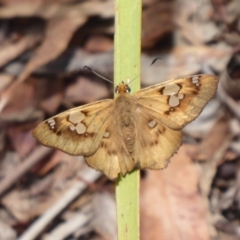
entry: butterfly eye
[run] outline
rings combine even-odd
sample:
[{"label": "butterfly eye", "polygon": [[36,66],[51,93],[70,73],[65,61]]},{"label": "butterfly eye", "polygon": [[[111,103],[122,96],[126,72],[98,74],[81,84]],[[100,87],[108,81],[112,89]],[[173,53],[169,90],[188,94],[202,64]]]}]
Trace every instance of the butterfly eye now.
[{"label": "butterfly eye", "polygon": [[131,88],[128,86],[127,85],[126,92],[129,93],[131,92]]}]

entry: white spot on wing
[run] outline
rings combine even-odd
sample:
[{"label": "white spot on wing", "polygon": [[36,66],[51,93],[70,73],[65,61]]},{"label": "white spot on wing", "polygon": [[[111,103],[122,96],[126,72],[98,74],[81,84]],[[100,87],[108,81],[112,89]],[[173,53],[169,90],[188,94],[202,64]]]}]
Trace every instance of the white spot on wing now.
[{"label": "white spot on wing", "polygon": [[103,136],[104,138],[108,138],[110,135],[110,133],[108,132],[104,132]]},{"label": "white spot on wing", "polygon": [[73,125],[70,126],[70,130],[72,131],[76,131],[78,134],[82,134],[86,132],[86,127],[81,121],[86,117],[84,113],[80,112],[77,112],[73,113],[69,115],[69,119],[68,119]]},{"label": "white spot on wing", "polygon": [[74,125],[71,125],[70,128],[71,131],[75,131],[75,129],[76,129]]},{"label": "white spot on wing", "polygon": [[80,122],[85,118],[85,114],[81,112],[76,112],[69,115],[69,121],[74,124],[76,124]]},{"label": "white spot on wing", "polygon": [[86,132],[86,126],[84,124],[80,123],[79,122],[76,126],[72,125],[68,128],[72,131],[76,131],[78,134],[82,134]]},{"label": "white spot on wing", "polygon": [[196,85],[197,86],[199,86],[199,81],[200,77],[198,75],[194,75],[193,77],[192,75],[192,83]]},{"label": "white spot on wing", "polygon": [[53,128],[54,130],[54,127],[56,123],[54,119],[48,119],[47,122],[52,130]]},{"label": "white spot on wing", "polygon": [[84,124],[80,123],[78,123],[76,127],[76,130],[78,134],[82,134],[86,132],[86,126]]},{"label": "white spot on wing", "polygon": [[168,95],[169,97],[168,102],[169,106],[173,108],[174,107],[179,106],[180,102],[180,100],[184,98],[184,94],[180,93],[179,92],[181,88],[179,85],[175,84],[171,84],[164,87],[163,91],[163,95]]},{"label": "white spot on wing", "polygon": [[157,124],[155,120],[152,120],[152,121],[148,123],[148,125],[150,128],[154,128],[156,125]]},{"label": "white spot on wing", "polygon": [[180,101],[178,97],[174,96],[170,96],[169,100],[169,104],[171,107],[175,107],[178,106]]},{"label": "white spot on wing", "polygon": [[179,92],[178,97],[180,100],[184,98],[184,94],[180,93]]},{"label": "white spot on wing", "polygon": [[181,87],[176,84],[169,84],[171,85],[166,85],[168,86],[164,87],[163,91],[163,95],[174,95],[178,93],[180,89],[180,88]]}]

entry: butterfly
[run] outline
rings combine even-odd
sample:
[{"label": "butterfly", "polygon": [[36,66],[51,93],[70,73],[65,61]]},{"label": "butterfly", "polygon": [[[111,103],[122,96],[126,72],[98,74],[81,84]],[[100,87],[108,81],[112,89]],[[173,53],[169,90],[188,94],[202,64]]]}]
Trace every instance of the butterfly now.
[{"label": "butterfly", "polygon": [[115,92],[119,95],[114,99],[107,99],[98,101],[68,110],[57,115],[39,124],[33,131],[33,136],[46,146],[57,148],[71,155],[83,155],[86,161],[89,166],[104,173],[108,178],[113,180],[117,178],[119,174],[123,175],[136,169],[162,169],[166,168],[172,155],[177,151],[181,144],[182,140],[182,128],[193,120],[200,114],[204,107],[215,95],[218,83],[218,78],[213,75],[202,74],[171,80],[154,85],[141,90],[133,94],[129,94],[130,90],[129,85],[123,82],[116,87]]}]

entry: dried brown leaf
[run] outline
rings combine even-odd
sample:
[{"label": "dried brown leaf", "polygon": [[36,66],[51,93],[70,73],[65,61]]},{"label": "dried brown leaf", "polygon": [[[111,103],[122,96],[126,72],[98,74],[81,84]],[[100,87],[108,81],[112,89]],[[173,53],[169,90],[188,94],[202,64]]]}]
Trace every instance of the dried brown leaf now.
[{"label": "dried brown leaf", "polygon": [[93,34],[86,42],[84,48],[86,51],[94,53],[99,52],[105,52],[109,51],[113,49],[113,41],[109,38],[106,37],[106,36],[98,34]]},{"label": "dried brown leaf", "polygon": [[32,129],[28,130],[26,130],[20,127],[12,127],[8,129],[8,135],[16,152],[18,153],[21,158],[23,158],[27,156],[32,150],[36,145],[36,141],[32,136]]},{"label": "dried brown leaf", "polygon": [[115,202],[113,198],[109,193],[105,192],[106,193],[97,193],[93,196],[92,203],[93,207],[94,217],[92,224],[92,225],[96,232],[97,232],[106,240],[113,240],[117,239],[116,218],[116,207]]},{"label": "dried brown leaf", "polygon": [[149,239],[153,240],[157,239],[180,240],[184,239],[185,240],[208,240],[209,236],[207,218],[207,211],[205,203],[198,190],[199,173],[195,165],[186,153],[185,147],[183,145],[179,150],[178,154],[173,157],[167,169],[160,171],[147,171],[147,175],[142,183],[141,190],[141,240]]},{"label": "dried brown leaf", "polygon": [[22,73],[18,78],[18,81],[22,81],[26,79],[35,69],[41,66],[58,57],[66,48],[73,34],[78,27],[85,23],[86,17],[80,16],[75,18],[70,18],[56,19],[49,21],[46,33],[46,36],[41,46],[37,50],[35,55],[26,66]]},{"label": "dried brown leaf", "polygon": [[27,172],[37,163],[45,156],[50,152],[53,151],[49,148],[45,148],[47,147],[39,146],[34,152],[30,154],[29,155],[25,160],[18,164],[15,164],[13,168],[12,166],[10,169],[3,179],[1,179],[0,186],[0,196],[4,194],[6,190],[14,184]]},{"label": "dried brown leaf", "polygon": [[8,18],[21,17],[40,17],[46,19],[52,19],[56,18],[59,19],[69,17],[78,18],[80,14],[83,17],[87,17],[93,15],[98,15],[104,18],[113,17],[114,13],[114,3],[110,0],[104,1],[105,2],[99,1],[74,2],[71,4],[67,4],[56,2],[47,4],[42,2],[34,1],[27,2],[10,5],[5,5],[0,8],[0,18],[4,18],[4,19]]},{"label": "dried brown leaf", "polygon": [[173,30],[173,17],[172,19],[173,11],[173,4],[171,1],[163,2],[160,1],[150,5],[147,9],[143,11],[142,18],[143,25],[142,34],[142,47],[145,48],[150,48],[154,46],[157,42],[158,41]]},{"label": "dried brown leaf", "polygon": [[63,194],[72,186],[76,183],[76,173],[83,165],[83,161],[79,161],[78,157],[72,157],[59,151],[58,155],[62,156],[61,160],[66,159],[71,159],[71,162],[66,163],[62,162],[62,166],[58,167],[56,171],[50,174],[29,186],[21,190],[17,189],[10,192],[4,196],[1,200],[1,204],[8,209],[11,214],[21,222],[28,222],[33,218],[40,215],[53,204],[60,199]]},{"label": "dried brown leaf", "polygon": [[17,239],[17,234],[15,230],[9,225],[6,222],[0,221],[0,240],[13,240]]},{"label": "dried brown leaf", "polygon": [[32,48],[34,46],[39,42],[40,38],[40,33],[39,35],[36,31],[35,34],[28,34],[27,36],[23,36],[19,41],[15,42],[14,43],[10,42],[3,44],[2,45],[0,48],[0,67],[4,66],[7,63],[20,55],[25,51]]},{"label": "dried brown leaf", "polygon": [[30,81],[22,83],[18,82],[14,82],[1,94],[0,105],[0,109],[1,115],[0,120],[3,121],[24,121],[29,118],[32,114],[34,110],[35,102],[35,85],[34,81]]},{"label": "dried brown leaf", "polygon": [[206,161],[212,159],[213,155],[218,151],[219,147],[221,147],[223,143],[226,139],[227,138],[226,136],[230,135],[229,130],[229,116],[228,116],[224,113],[225,115],[218,119],[218,120],[209,132],[205,138],[202,142],[199,148],[198,154],[194,156],[193,155],[193,159],[202,160]]},{"label": "dried brown leaf", "polygon": [[[199,72],[204,72],[204,71],[202,62],[208,68],[212,68],[217,71],[220,71],[224,69],[231,56],[232,52],[230,47],[224,44],[217,44],[211,47],[205,45],[185,46],[178,46],[173,48],[167,52],[163,56],[163,61],[158,61],[152,66],[150,71],[142,72],[142,85],[147,86],[152,85],[160,82],[179,77],[184,77],[195,74]],[[142,61],[144,66],[149,66],[153,58],[143,56]]]},{"label": "dried brown leaf", "polygon": [[69,101],[73,103],[80,102],[88,103],[91,102],[108,97],[109,97],[110,93],[110,92],[105,83],[106,82],[100,81],[92,81],[85,77],[79,77],[75,83],[70,85],[66,88],[65,97],[64,101],[69,102]]},{"label": "dried brown leaf", "polygon": [[12,76],[8,74],[2,74],[4,73],[0,74],[0,92],[1,92],[5,89],[11,84],[13,80],[13,76]]}]

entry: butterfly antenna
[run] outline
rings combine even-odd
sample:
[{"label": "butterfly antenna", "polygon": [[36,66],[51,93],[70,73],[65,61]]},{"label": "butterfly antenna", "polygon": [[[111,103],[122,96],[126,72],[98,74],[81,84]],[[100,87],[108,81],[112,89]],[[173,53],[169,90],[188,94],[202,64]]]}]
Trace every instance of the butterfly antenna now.
[{"label": "butterfly antenna", "polygon": [[[147,68],[149,68],[159,59],[163,60],[160,58],[155,58],[149,66],[145,68],[142,72],[146,72],[145,71],[149,69]],[[138,75],[134,78],[127,84],[129,84],[133,81],[140,76],[140,74]]]},{"label": "butterfly antenna", "polygon": [[89,67],[88,66],[84,66],[84,69],[87,69],[97,76],[107,81],[108,82],[109,82],[114,85],[114,83],[110,80],[104,77],[93,70]]},{"label": "butterfly antenna", "polygon": [[161,58],[155,58],[152,62],[149,67],[151,67],[157,60],[161,59],[162,60]]}]

